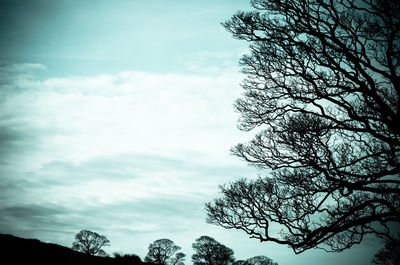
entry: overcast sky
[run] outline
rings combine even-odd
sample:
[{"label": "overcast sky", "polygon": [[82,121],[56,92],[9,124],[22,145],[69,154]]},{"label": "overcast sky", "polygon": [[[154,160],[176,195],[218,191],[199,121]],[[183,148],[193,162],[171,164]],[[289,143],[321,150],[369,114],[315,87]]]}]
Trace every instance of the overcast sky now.
[{"label": "overcast sky", "polygon": [[257,177],[260,173],[229,153],[229,149],[236,144],[251,139],[251,133],[243,133],[236,128],[238,116],[231,104],[241,93],[238,60],[246,50],[247,44],[233,39],[220,24],[231,16],[235,11],[249,9],[248,0],[142,0],[0,0],[0,232],[59,244],[70,247],[75,234],[85,228],[107,236],[112,243],[105,252],[135,253],[143,259],[150,243],[161,238],[170,238],[187,254],[186,265],[191,265],[191,244],[202,235],[209,235],[234,250],[236,259],[245,259],[258,255],[266,255],[282,265],[336,264],[347,265],[369,264],[373,255],[379,248],[379,242],[369,241],[340,254],[328,254],[318,249],[296,256],[289,248],[270,243],[260,243],[249,238],[242,232],[223,229],[205,222],[204,203],[218,197],[218,185],[243,177]]}]

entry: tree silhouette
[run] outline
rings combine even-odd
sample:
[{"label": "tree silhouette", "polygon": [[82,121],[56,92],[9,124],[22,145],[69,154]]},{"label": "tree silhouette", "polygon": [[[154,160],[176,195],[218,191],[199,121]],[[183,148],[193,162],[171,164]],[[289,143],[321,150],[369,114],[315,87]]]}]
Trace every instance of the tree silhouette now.
[{"label": "tree silhouette", "polygon": [[[245,93],[234,105],[241,115],[240,130],[249,131],[257,128],[261,131],[248,144],[239,144],[232,149],[232,153],[250,164],[266,171],[266,175],[254,180],[240,180],[220,187],[222,197],[206,205],[208,214],[207,221],[229,229],[241,229],[255,239],[289,245],[297,254],[312,248],[322,248],[328,251],[341,251],[361,242],[365,234],[375,234],[391,239],[391,225],[399,225],[400,215],[400,69],[400,2],[387,0],[267,0],[251,0],[254,11],[237,13],[223,25],[234,37],[250,42],[250,52],[241,59],[242,72],[247,75],[242,84]],[[271,228],[281,227],[280,233],[274,233]]]},{"label": "tree silhouette", "polygon": [[192,245],[192,247],[196,253],[192,255],[192,260],[194,265],[227,265],[231,264],[235,261],[234,254],[233,250],[220,243],[213,238],[206,236],[202,236],[196,240]]},{"label": "tree silhouette", "polygon": [[[170,239],[160,239],[155,241],[149,246],[147,254],[145,258],[145,262],[157,264],[167,265],[181,265],[183,262],[185,256],[182,252],[175,253],[182,248],[178,246]],[[172,256],[176,253],[175,258]]]},{"label": "tree silhouette", "polygon": [[93,256],[95,255],[100,256],[105,256],[107,255],[105,251],[101,249],[102,247],[107,246],[109,245],[110,241],[104,236],[88,230],[81,230],[80,232],[75,235],[75,241],[73,242],[72,249],[76,251],[82,252]]},{"label": "tree silhouette", "polygon": [[279,264],[275,262],[271,259],[265,256],[259,255],[261,256],[257,256],[247,259],[246,262],[247,264],[252,265],[277,265]]},{"label": "tree silhouette", "polygon": [[142,264],[140,257],[134,254],[123,254],[116,252],[114,253],[113,254],[116,261],[117,259],[117,264]]},{"label": "tree silhouette", "polygon": [[238,260],[234,262],[234,265],[279,265],[271,259],[265,256],[259,255],[261,256],[256,256],[248,259],[246,260]]}]

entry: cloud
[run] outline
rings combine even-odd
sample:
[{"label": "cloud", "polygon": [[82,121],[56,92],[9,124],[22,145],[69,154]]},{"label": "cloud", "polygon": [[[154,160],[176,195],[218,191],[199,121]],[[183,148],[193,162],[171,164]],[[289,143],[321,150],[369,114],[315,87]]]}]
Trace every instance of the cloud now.
[{"label": "cloud", "polygon": [[[101,207],[111,207],[122,204],[131,205],[132,210],[134,205],[150,205],[152,201],[157,205],[170,201],[183,204],[192,203],[196,205],[199,211],[203,211],[204,202],[216,196],[218,182],[226,182],[238,177],[243,177],[252,173],[249,169],[243,167],[228,165],[219,166],[187,160],[176,160],[162,157],[134,155],[130,154],[110,157],[101,157],[79,164],[56,161],[43,165],[40,169],[27,173],[9,170],[14,178],[4,182],[0,186],[2,193],[0,200],[4,206],[20,206],[34,203],[40,206],[44,206],[50,203],[81,211],[90,211],[94,208]],[[177,212],[175,216],[181,218],[185,218]],[[162,214],[160,210],[154,211],[157,215]],[[158,209],[165,209],[167,205]],[[192,213],[187,216],[193,217]]]},{"label": "cloud", "polygon": [[37,217],[46,216],[50,214],[58,214],[62,212],[59,208],[53,207],[54,208],[40,206],[32,204],[31,204],[27,206],[19,206],[5,207],[5,208],[1,210],[2,214],[3,215],[10,216],[21,219],[28,219],[32,217],[36,218]]},{"label": "cloud", "polygon": [[[235,128],[236,115],[232,108],[232,102],[239,93],[237,72],[224,72],[218,75],[191,74],[185,75],[125,71],[120,73],[89,76],[42,78],[38,72],[47,71],[45,66],[33,64],[3,66],[0,108],[0,172],[2,176],[0,187],[0,231],[35,237],[47,241],[58,242],[68,246],[74,233],[82,229],[91,229],[115,238],[140,237],[142,241],[151,238],[174,236],[192,240],[192,233],[203,231],[209,226],[205,222],[204,203],[217,195],[217,185],[254,172],[229,155],[229,148],[238,141],[241,135]],[[135,243],[138,248],[148,246],[139,240]]]},{"label": "cloud", "polygon": [[[236,117],[232,109],[232,102],[238,94],[238,78],[236,74],[230,73],[215,77],[191,75],[161,74],[153,74],[141,72],[123,72],[113,75],[101,75],[92,77],[51,78],[35,83],[36,89],[29,89],[19,82],[20,92],[2,103],[3,116],[12,117],[7,120],[2,120],[1,124],[25,133],[31,130],[46,134],[48,148],[53,144],[57,150],[63,149],[63,155],[78,161],[106,153],[119,153],[132,151],[166,153],[184,149],[189,152],[212,153],[216,144],[225,143],[223,152],[227,151],[234,141],[227,143],[226,128],[234,131]],[[20,79],[19,75],[9,79]],[[57,151],[51,149],[53,156]]]},{"label": "cloud", "polygon": [[30,63],[8,64],[4,65],[4,62],[0,67],[0,102],[2,102],[7,98],[11,96],[15,96],[16,94],[20,93],[24,90],[33,88],[37,88],[38,85],[36,76],[38,72],[42,72],[47,70],[46,66],[39,64]]},{"label": "cloud", "polygon": [[[43,235],[50,234],[56,234],[60,233],[71,232],[75,226],[70,219],[70,211],[59,205],[49,203],[46,205],[39,205],[32,203],[28,204],[15,206],[4,206],[0,207],[0,227],[3,233],[8,233],[25,237],[41,238]],[[62,218],[66,216],[68,218]]]}]

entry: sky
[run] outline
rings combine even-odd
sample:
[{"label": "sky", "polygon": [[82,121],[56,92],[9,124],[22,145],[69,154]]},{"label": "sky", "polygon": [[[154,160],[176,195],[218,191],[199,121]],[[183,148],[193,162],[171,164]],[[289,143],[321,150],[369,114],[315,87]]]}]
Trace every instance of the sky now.
[{"label": "sky", "polygon": [[259,255],[265,255],[282,265],[336,264],[347,265],[368,264],[381,243],[372,239],[339,254],[313,250],[296,256],[288,247],[270,243],[261,243],[248,237],[244,232],[228,230],[206,223],[204,204],[219,196],[217,186],[244,177],[253,178],[266,173],[258,171],[230,154],[229,149],[236,144],[250,140],[253,133],[240,132],[237,128],[238,113],[233,110],[233,101],[242,94],[240,83],[243,78],[237,61],[247,50],[247,44],[234,39],[219,25],[238,10],[250,10],[248,0],[148,0],[144,1],[132,0],[0,0],[0,232],[59,244],[70,247],[76,233],[85,228],[106,236],[112,242],[104,251],[138,254],[143,260],[150,243],[161,238],[170,238],[188,255],[184,264],[190,265],[193,252],[191,245],[199,236],[208,235],[234,250],[236,259],[245,259]]}]

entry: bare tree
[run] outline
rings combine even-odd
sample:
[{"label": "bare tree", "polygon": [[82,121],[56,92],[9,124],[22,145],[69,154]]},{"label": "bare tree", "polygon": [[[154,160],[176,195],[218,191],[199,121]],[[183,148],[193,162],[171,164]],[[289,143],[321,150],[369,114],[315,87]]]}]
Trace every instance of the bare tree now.
[{"label": "bare tree", "polygon": [[[181,253],[182,252],[177,253],[181,248],[175,244],[172,240],[168,239],[160,239],[155,241],[149,246],[147,254],[145,258],[145,262],[157,264],[167,265],[168,264],[173,265],[177,265],[184,260],[185,254]],[[172,257],[175,253],[176,257]]]},{"label": "bare tree", "polygon": [[[229,229],[241,229],[255,239],[289,245],[297,254],[312,248],[322,248],[328,251],[341,251],[361,242],[366,234],[373,234],[391,238],[391,227],[400,222],[400,60],[400,2],[387,0],[251,0],[254,11],[237,13],[223,25],[235,37],[250,42],[250,52],[241,59],[242,71],[247,75],[242,84],[244,96],[236,101],[235,106],[241,116],[238,127],[246,132],[255,129],[260,130],[253,140],[246,144],[238,144],[231,152],[250,164],[265,170],[266,175],[254,180],[241,180],[220,187],[222,197],[206,205],[208,213],[207,221]],[[272,228],[281,227],[280,233],[273,233]]]},{"label": "bare tree", "polygon": [[80,232],[75,235],[75,240],[73,243],[72,248],[73,250],[85,253],[90,255],[107,256],[106,252],[101,247],[108,246],[110,242],[105,236],[101,235],[98,234],[98,233],[87,230],[81,230]]},{"label": "bare tree", "polygon": [[230,265],[235,261],[234,254],[233,250],[220,243],[213,238],[206,236],[202,236],[195,240],[197,241],[191,245],[195,252],[192,256],[192,260],[194,265]]}]

